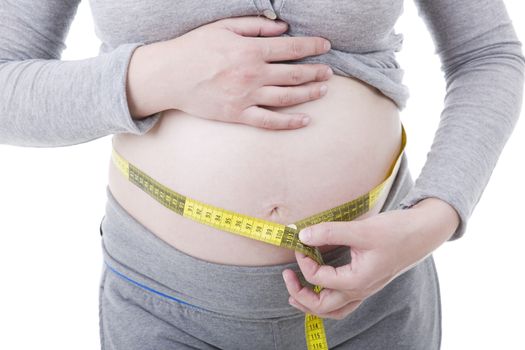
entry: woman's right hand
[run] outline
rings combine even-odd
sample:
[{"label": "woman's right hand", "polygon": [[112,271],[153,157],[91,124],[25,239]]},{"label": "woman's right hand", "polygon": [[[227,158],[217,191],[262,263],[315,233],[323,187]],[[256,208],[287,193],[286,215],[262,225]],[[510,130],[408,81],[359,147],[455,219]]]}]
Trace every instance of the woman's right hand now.
[{"label": "woman's right hand", "polygon": [[241,123],[268,129],[295,129],[303,126],[302,121],[305,115],[282,113],[258,106],[280,107],[294,105],[322,97],[321,85],[334,74],[326,64],[278,64],[269,62],[290,60],[326,53],[330,48],[328,40],[318,37],[269,37],[279,35],[287,30],[287,23],[254,16],[243,16],[223,19],[204,25],[173,39],[142,46],[135,50],[129,66],[127,87],[130,111],[134,118],[144,117],[166,109],[178,109],[198,117],[232,123]]}]

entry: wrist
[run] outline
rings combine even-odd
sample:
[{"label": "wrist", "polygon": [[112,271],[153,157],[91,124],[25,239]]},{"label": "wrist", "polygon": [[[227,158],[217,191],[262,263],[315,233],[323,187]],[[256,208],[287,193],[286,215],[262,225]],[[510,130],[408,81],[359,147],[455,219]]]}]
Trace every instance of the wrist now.
[{"label": "wrist", "polygon": [[129,63],[126,82],[126,91],[129,110],[133,119],[141,119],[169,108],[164,103],[165,99],[159,85],[162,75],[162,64],[158,61],[164,57],[160,51],[160,45],[152,44],[140,46],[134,50]]},{"label": "wrist", "polygon": [[438,234],[443,242],[449,239],[457,229],[460,223],[460,216],[453,206],[447,202],[436,197],[430,197],[422,200],[413,206],[414,209],[422,210],[422,215],[428,223],[436,227],[435,234]]}]

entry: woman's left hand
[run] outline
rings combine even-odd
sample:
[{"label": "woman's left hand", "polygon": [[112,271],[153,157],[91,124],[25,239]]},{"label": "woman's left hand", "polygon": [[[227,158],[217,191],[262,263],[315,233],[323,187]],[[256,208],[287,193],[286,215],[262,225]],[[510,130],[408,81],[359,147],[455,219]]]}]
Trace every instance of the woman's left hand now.
[{"label": "woman's left hand", "polygon": [[331,222],[318,223],[300,231],[300,240],[309,246],[336,245],[349,245],[351,256],[350,264],[334,268],[329,265],[319,265],[313,259],[296,251],[296,258],[304,278],[310,283],[325,288],[318,294],[307,286],[302,286],[294,271],[287,269],[283,271],[283,277],[290,296],[289,301],[291,305],[304,312],[324,318],[343,319],[359,307],[363,300],[384,288],[389,282],[421,261],[443,243],[449,239],[459,224],[459,217],[451,205],[437,198],[426,198],[410,208],[382,212],[364,219],[357,219],[353,221]]}]

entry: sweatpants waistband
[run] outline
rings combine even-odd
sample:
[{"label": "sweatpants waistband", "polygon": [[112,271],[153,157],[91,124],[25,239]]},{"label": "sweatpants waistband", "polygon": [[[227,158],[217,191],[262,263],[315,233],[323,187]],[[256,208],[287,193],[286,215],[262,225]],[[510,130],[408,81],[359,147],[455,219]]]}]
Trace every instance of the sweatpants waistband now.
[{"label": "sweatpants waistband", "polygon": [[[189,255],[163,241],[134,218],[117,202],[107,185],[106,189],[107,197],[105,212],[100,228],[103,233],[102,244],[104,261],[113,271],[134,282],[180,302],[225,315],[255,319],[262,319],[300,315],[303,313],[287,303],[289,295],[282,277],[282,270],[292,269],[301,276],[300,269],[297,262],[264,266],[241,266],[213,263]],[[394,210],[413,185],[413,181],[408,168],[405,154],[403,154],[399,169],[381,211]],[[349,247],[343,246],[323,254],[325,265],[341,266],[350,262]]]}]

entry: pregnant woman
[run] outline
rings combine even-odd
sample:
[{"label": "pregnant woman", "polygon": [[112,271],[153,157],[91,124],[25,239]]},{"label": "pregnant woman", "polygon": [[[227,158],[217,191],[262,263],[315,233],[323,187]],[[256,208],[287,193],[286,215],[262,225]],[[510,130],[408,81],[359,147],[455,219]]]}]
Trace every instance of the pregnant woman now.
[{"label": "pregnant woman", "polygon": [[[60,61],[64,39],[77,8],[79,0],[3,1],[0,10],[0,142],[14,145],[44,147],[73,145],[113,134],[105,212],[100,229],[104,259],[100,290],[100,332],[102,349],[286,349],[327,348],[320,339],[306,339],[305,314],[320,317],[329,349],[439,349],[441,336],[439,286],[431,253],[445,241],[460,238],[520,113],[525,58],[502,0],[415,1],[433,37],[447,83],[445,106],[428,159],[415,184],[408,170],[400,114],[409,96],[393,53],[401,49],[402,35],[392,30],[403,9],[403,1],[361,1],[355,2],[282,0],[182,1],[90,1],[97,34],[103,43],[99,57],[76,61]],[[301,236],[302,242],[322,253],[323,265],[296,251],[207,225],[179,214],[125,175],[127,161],[168,190],[212,206],[276,224],[289,225],[355,199],[387,180],[375,201],[353,220],[326,220],[310,226],[310,241]],[[324,290],[315,293],[310,286],[319,284]]]}]

